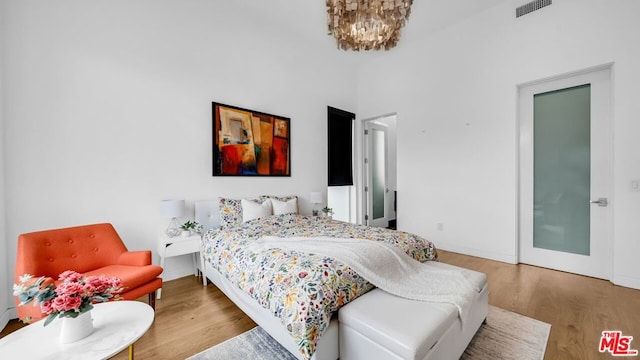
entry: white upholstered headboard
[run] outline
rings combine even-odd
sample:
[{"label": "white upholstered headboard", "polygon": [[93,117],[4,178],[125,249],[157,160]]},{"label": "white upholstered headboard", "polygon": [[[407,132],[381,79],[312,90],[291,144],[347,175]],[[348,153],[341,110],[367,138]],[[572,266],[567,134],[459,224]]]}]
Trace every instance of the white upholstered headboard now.
[{"label": "white upholstered headboard", "polygon": [[216,227],[220,226],[219,209],[219,200],[199,200],[195,202],[195,221],[199,224],[203,225],[203,228],[205,232],[210,229]]}]

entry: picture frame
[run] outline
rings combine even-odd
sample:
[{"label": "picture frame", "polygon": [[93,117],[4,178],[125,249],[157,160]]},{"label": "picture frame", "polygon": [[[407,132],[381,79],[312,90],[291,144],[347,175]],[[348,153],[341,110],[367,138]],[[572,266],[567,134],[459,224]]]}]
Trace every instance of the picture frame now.
[{"label": "picture frame", "polygon": [[212,102],[212,131],[213,176],[291,176],[291,129],[290,118],[242,108],[215,102]]}]

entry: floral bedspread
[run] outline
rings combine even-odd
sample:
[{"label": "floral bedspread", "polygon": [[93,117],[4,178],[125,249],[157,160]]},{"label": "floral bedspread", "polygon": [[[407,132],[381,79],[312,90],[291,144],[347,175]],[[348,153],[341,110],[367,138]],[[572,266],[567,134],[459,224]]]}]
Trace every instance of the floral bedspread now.
[{"label": "floral bedspread", "polygon": [[296,342],[299,349],[305,358],[310,358],[314,352],[318,339],[328,326],[332,316],[341,306],[372,289],[374,287],[348,267],[333,259],[317,255],[274,249],[258,253],[245,249],[249,243],[263,236],[275,236],[284,237],[301,236],[305,237],[324,236],[343,238],[359,238],[385,242],[397,246],[417,260],[423,262],[434,259],[436,255],[435,248],[431,242],[412,234],[381,228],[358,225],[315,217],[289,214],[248,221],[238,226],[211,230],[204,235],[202,249],[205,259],[222,274],[257,301],[260,305],[277,316]]}]

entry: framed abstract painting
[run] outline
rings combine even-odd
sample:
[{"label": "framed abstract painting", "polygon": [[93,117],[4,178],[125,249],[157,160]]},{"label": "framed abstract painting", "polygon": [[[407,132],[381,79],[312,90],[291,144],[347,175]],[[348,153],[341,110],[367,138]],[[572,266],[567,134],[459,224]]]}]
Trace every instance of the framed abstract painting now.
[{"label": "framed abstract painting", "polygon": [[273,115],[214,102],[212,106],[213,152],[213,176],[291,176],[291,162],[290,149],[291,145],[290,126],[290,119],[285,117]]}]

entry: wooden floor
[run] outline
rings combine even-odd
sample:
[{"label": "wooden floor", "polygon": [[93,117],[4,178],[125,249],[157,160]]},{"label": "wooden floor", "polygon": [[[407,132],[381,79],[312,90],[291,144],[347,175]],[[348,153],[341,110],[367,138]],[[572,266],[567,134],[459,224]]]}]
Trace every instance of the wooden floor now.
[{"label": "wooden floor", "polygon": [[[640,291],[616,286],[606,281],[525,265],[514,265],[442,251],[439,251],[440,261],[483,272],[488,275],[490,304],[552,324],[545,359],[612,359],[611,355],[598,353],[599,339],[603,330],[620,330],[625,335],[633,336],[632,349],[640,349]],[[137,360],[152,359],[183,359],[252,328],[256,325],[236,307],[213,285],[203,287],[199,278],[191,276],[164,283],[163,298],[156,302],[156,319],[149,331],[135,344],[135,356]],[[0,334],[4,336],[19,327],[19,323],[11,322]],[[127,359],[126,351],[117,355],[114,359]]]},{"label": "wooden floor", "polygon": [[640,291],[613,285],[608,281],[526,265],[514,265],[452,253],[439,251],[441,261],[486,273],[489,279],[489,304],[551,324],[551,331],[544,359],[612,359],[612,355],[599,353],[598,348],[602,330],[620,330],[625,335],[633,336],[632,349],[640,349]]}]

